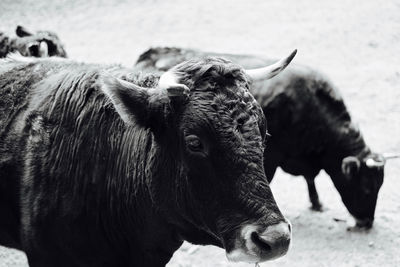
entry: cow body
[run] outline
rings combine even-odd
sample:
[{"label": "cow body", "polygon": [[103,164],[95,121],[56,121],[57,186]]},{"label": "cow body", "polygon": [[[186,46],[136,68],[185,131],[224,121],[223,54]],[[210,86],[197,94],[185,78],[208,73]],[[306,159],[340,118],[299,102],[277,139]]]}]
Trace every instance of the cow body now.
[{"label": "cow body", "polygon": [[[293,65],[275,78],[267,81],[252,83],[251,92],[263,108],[268,124],[268,130],[271,135],[266,144],[264,155],[264,167],[268,180],[271,181],[278,166],[290,174],[304,176],[307,182],[310,200],[315,211],[322,208],[314,183],[314,179],[321,170],[325,170],[331,178],[349,212],[356,218],[358,226],[368,228],[372,225],[378,192],[383,180],[383,166],[384,160],[381,155],[373,153],[366,144],[361,133],[352,120],[340,94],[333,84],[323,75],[308,67],[300,65]],[[225,57],[247,68],[252,68],[261,66],[273,61],[261,57],[242,55],[211,53],[188,49],[172,48],[165,47],[151,49],[141,55],[136,64],[135,68],[144,70],[163,71],[173,65],[190,58],[199,58],[209,55]],[[367,160],[374,162],[379,166],[367,166]]]},{"label": "cow body", "polygon": [[[56,90],[51,88],[23,87],[28,83],[37,84],[46,79],[56,79],[65,65],[39,63],[26,66],[22,62],[19,67],[1,73],[1,93],[4,101],[1,106],[5,108],[1,117],[2,134],[0,175],[2,187],[3,202],[1,213],[10,220],[2,220],[1,244],[24,250],[27,254],[31,266],[74,266],[78,263],[84,266],[131,266],[133,261],[138,265],[165,263],[175,249],[179,247],[180,241],[168,236],[169,232],[160,225],[155,228],[149,222],[157,223],[158,217],[152,212],[150,199],[140,189],[135,194],[135,198],[127,196],[128,190],[139,186],[144,178],[145,168],[151,160],[151,155],[148,150],[152,148],[152,141],[146,130],[132,130],[134,138],[128,136],[129,130],[115,131],[105,130],[123,128],[123,123],[109,107],[94,84],[98,69],[72,63],[69,67],[79,69],[83,72],[81,76],[63,77],[65,82],[75,83],[82,82],[82,86],[74,91],[67,87]],[[151,245],[145,250],[134,250],[147,242]],[[124,200],[124,203],[106,202],[107,198]],[[123,181],[118,179],[122,174],[134,178]],[[160,238],[164,241],[160,244],[155,244],[153,238]],[[130,146],[136,147],[138,153],[130,153]],[[139,215],[132,218],[124,217],[133,212]],[[119,147],[123,139],[128,145]],[[109,225],[117,225],[111,233]],[[129,167],[128,160],[136,164]],[[9,87],[18,83],[21,87]],[[129,168],[135,168],[133,175]],[[153,257],[152,253],[163,256]],[[95,115],[102,111],[103,116]],[[60,146],[54,147],[55,141]],[[147,238],[142,240],[138,236]]]},{"label": "cow body", "polygon": [[[286,253],[290,239],[290,227],[275,204],[264,174],[262,165],[263,139],[265,135],[265,119],[260,108],[246,89],[248,85],[243,70],[227,61],[212,59],[182,64],[176,71],[184,84],[165,89],[157,88],[158,78],[153,76],[141,77],[119,66],[104,66],[83,64],[61,59],[36,59],[19,58],[0,61],[0,212],[3,218],[0,222],[0,244],[25,251],[31,266],[164,266],[184,240],[199,244],[211,244],[226,248],[229,259],[256,262],[278,257]],[[184,97],[179,95],[179,89],[190,88],[190,93]],[[232,103],[240,103],[240,110],[233,108]],[[236,125],[236,116],[240,116],[240,124]],[[219,78],[213,83],[214,76]]]}]

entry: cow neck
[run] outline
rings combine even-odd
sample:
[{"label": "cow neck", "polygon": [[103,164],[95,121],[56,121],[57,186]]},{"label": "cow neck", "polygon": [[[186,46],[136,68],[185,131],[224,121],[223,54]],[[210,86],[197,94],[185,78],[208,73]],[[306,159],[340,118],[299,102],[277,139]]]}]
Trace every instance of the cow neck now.
[{"label": "cow neck", "polygon": [[[138,257],[143,257],[144,262],[157,260],[151,255],[162,254],[154,265],[164,266],[169,260],[175,250],[183,243],[177,236],[172,226],[168,224],[164,214],[159,211],[164,208],[161,204],[165,205],[168,201],[168,195],[160,194],[158,188],[169,188],[165,181],[173,181],[175,170],[172,166],[176,165],[172,154],[156,141],[150,130],[141,128],[137,126],[128,127],[120,139],[118,158],[114,158],[115,170],[123,170],[122,179],[115,179],[108,189],[108,200],[111,204],[108,211],[111,215],[109,223],[113,226],[105,228],[117,230],[108,234],[119,243],[121,239],[128,243],[136,249],[141,248],[140,252],[134,253],[135,261],[138,262]],[[120,173],[112,176],[116,177],[122,175]],[[119,200],[113,202],[113,199]]]}]

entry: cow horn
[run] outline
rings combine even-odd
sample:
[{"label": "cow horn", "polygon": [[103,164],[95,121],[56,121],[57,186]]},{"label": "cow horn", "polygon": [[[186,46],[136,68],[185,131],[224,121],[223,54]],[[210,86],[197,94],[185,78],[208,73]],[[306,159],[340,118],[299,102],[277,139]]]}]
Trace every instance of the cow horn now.
[{"label": "cow horn", "polygon": [[297,52],[296,48],[289,56],[282,59],[276,63],[265,67],[254,69],[245,70],[246,74],[251,77],[253,81],[260,81],[269,79],[275,76],[285,69],[295,56]]},{"label": "cow horn", "polygon": [[186,85],[182,84],[181,84],[177,82],[178,78],[177,74],[170,71],[168,71],[163,74],[160,77],[158,86],[159,88],[167,91],[169,97],[186,96],[187,96],[190,90],[189,89]]},{"label": "cow horn", "polygon": [[39,48],[39,57],[48,57],[48,47],[47,42],[43,41],[41,43],[40,41]]},{"label": "cow horn", "polygon": [[368,158],[365,163],[367,167],[371,168],[372,167],[383,167],[385,164],[385,160],[381,161],[376,161],[376,160],[372,158]]},{"label": "cow horn", "polygon": [[386,160],[391,159],[400,158],[400,153],[383,153],[382,155]]}]

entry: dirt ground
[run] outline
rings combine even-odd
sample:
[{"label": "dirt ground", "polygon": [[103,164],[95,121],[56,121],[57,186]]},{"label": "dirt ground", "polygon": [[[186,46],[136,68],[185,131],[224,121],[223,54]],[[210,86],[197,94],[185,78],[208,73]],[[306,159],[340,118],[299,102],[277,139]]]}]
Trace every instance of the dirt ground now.
[{"label": "dirt ground", "polygon": [[[220,52],[257,54],[273,57],[282,57],[296,47],[299,51],[294,62],[306,64],[324,72],[338,85],[355,120],[358,122],[368,144],[378,152],[400,151],[400,2],[396,0],[344,0],[328,1],[306,0],[255,0],[249,1],[185,0],[171,1],[152,0],[120,1],[66,0],[57,1],[43,0],[0,0],[0,30],[11,33],[18,23],[34,29],[48,29],[56,31],[65,43],[70,58],[87,62],[116,63],[131,66],[140,53],[151,46],[180,46]],[[272,184],[272,189],[282,211],[291,220],[293,227],[293,241],[291,249],[287,256],[272,262],[260,264],[263,266],[400,266],[400,160],[387,162],[385,180],[378,201],[374,228],[367,233],[346,232],[350,218],[329,178],[324,172],[317,179],[317,187],[326,210],[321,213],[310,212],[305,182],[302,178],[294,177],[278,171]],[[175,254],[168,266],[254,266],[247,264],[235,264],[227,261],[223,250],[212,246],[198,247],[186,243]],[[27,267],[25,254],[0,247],[0,266]],[[332,218],[340,218],[348,222],[337,222]]]}]

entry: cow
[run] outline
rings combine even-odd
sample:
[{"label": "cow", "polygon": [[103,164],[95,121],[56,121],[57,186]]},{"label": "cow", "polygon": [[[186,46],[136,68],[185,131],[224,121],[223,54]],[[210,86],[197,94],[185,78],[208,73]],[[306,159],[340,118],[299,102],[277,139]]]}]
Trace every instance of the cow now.
[{"label": "cow", "polygon": [[[315,186],[314,179],[321,170],[325,170],[332,180],[341,197],[344,204],[356,221],[356,225],[348,230],[363,230],[370,229],[373,225],[375,209],[379,190],[383,182],[385,159],[384,155],[372,152],[365,142],[361,132],[353,121],[337,88],[322,74],[306,66],[293,64],[286,71],[272,80],[264,81],[255,81],[249,89],[260,104],[267,119],[269,136],[264,153],[264,166],[268,182],[272,180],[278,166],[290,174],[304,176],[307,183],[311,209],[321,212],[322,206]],[[246,68],[253,68],[268,64],[273,60],[257,56],[245,55],[224,54],[172,47],[159,47],[150,49],[140,55],[135,65],[135,70],[150,71],[161,73],[167,69],[185,60],[207,56],[217,56],[226,58]]]},{"label": "cow", "polygon": [[151,74],[142,75],[128,68],[79,63],[63,58],[29,58],[14,55],[0,61],[0,214],[0,244],[22,250],[26,253],[29,266],[164,266],[184,240],[197,244],[209,244],[224,248],[230,261],[260,262],[286,255],[291,239],[291,227],[277,206],[265,176],[263,161],[264,140],[267,134],[265,118],[261,108],[248,90],[250,78],[269,79],[284,69],[294,57],[294,53],[275,64],[258,69],[247,70],[225,59],[213,57],[186,61],[172,68],[160,77]]},{"label": "cow", "polygon": [[57,34],[51,31],[38,31],[35,33],[33,33],[22,26],[17,26],[16,31],[17,37],[12,38],[8,36],[4,33],[0,31],[0,58],[4,58],[10,53],[19,52],[21,55],[29,57],[50,57],[55,56],[67,58],[67,54],[64,46],[60,40]]}]

